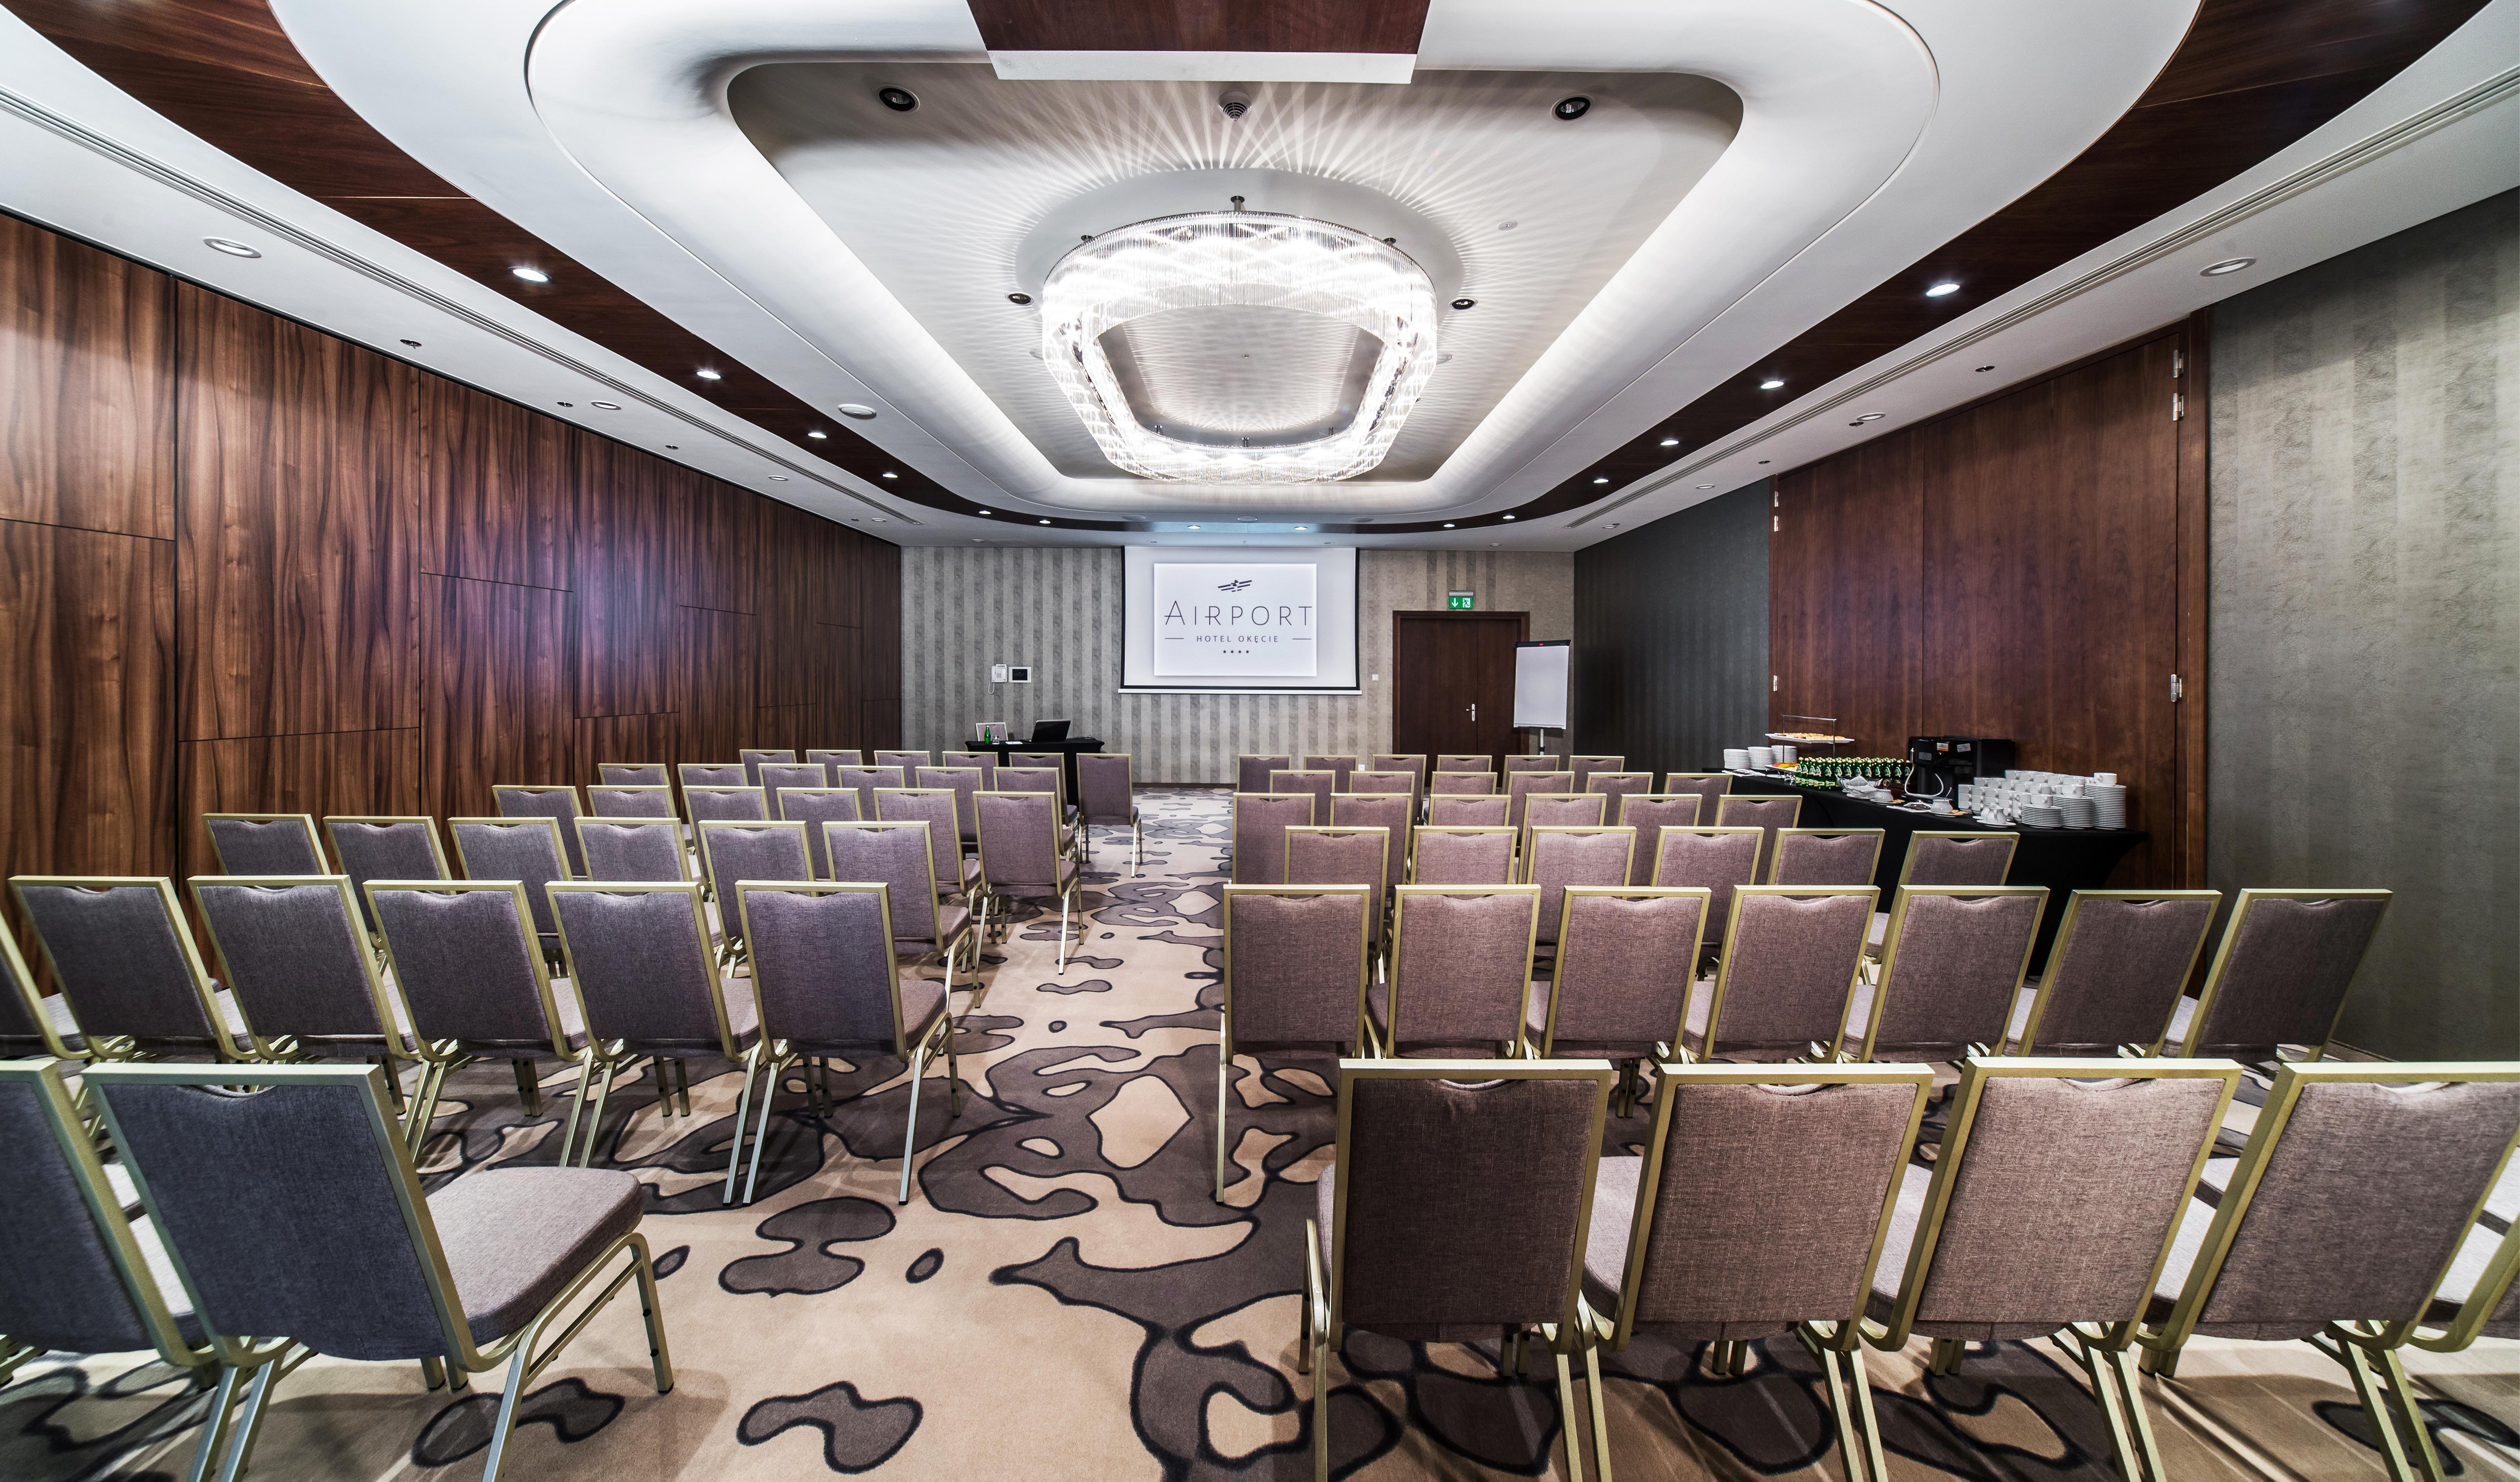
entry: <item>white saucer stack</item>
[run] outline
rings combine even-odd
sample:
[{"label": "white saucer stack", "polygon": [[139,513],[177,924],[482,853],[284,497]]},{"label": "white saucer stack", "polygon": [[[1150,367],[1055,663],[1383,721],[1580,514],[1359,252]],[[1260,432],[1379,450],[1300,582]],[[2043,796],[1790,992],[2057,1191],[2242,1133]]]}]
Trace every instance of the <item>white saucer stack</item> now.
[{"label": "white saucer stack", "polygon": [[2094,785],[2086,788],[2096,809],[2095,827],[2114,830],[2127,828],[2127,788],[2122,786]]},{"label": "white saucer stack", "polygon": [[1725,748],[1723,766],[1727,771],[1747,771],[1750,767],[1750,757],[1747,748]]}]

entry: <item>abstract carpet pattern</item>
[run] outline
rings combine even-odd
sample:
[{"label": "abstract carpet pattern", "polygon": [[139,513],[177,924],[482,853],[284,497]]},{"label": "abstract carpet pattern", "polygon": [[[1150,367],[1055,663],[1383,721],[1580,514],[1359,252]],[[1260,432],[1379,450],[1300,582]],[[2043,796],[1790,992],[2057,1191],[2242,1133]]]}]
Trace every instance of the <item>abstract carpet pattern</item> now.
[{"label": "abstract carpet pattern", "polygon": [[[923,1085],[914,1202],[894,1204],[908,1079],[891,1060],[831,1067],[838,1107],[826,1123],[811,1118],[798,1072],[779,1094],[754,1204],[720,1205],[737,1086],[731,1066],[692,1062],[694,1116],[660,1116],[652,1076],[615,1090],[600,1158],[642,1179],[679,1386],[661,1399],[650,1387],[635,1302],[616,1302],[543,1377],[523,1403],[508,1476],[559,1482],[656,1482],[874,1474],[888,1479],[1301,1478],[1308,1475],[1311,1380],[1294,1373],[1303,1226],[1335,1131],[1333,1088],[1307,1062],[1237,1066],[1231,1182],[1222,1204],[1209,1196],[1228,817],[1221,789],[1146,792],[1147,868],[1132,878],[1121,830],[1097,841],[1084,940],[1056,973],[1057,917],[1022,908],[961,1024],[962,1113],[949,1120],[941,1075]],[[1366,1479],[1524,1477],[1563,1471],[1552,1383],[1500,1379],[1493,1348],[1359,1337],[1350,1339],[1331,1393],[1335,1473]],[[1789,1340],[1760,1345],[1744,1375],[1710,1378],[1695,1351],[1643,1341],[1605,1360],[1614,1461],[1622,1478],[1841,1478],[1815,1365]],[[1922,1344],[1867,1361],[1898,1478],[2110,1478],[2106,1429],[2070,1361],[2043,1342],[1981,1349],[1956,1376],[1929,1376]],[[2183,1479],[2380,1477],[2343,1372],[2305,1347],[2197,1343],[2177,1385],[2146,1384],[2171,1474]],[[500,1374],[462,1397],[425,1391],[417,1367],[313,1360],[275,1398],[250,1475],[361,1482],[478,1475]],[[33,1362],[0,1395],[0,1479],[182,1476],[203,1399],[154,1358],[55,1356]],[[2520,1345],[2482,1344],[2467,1356],[2421,1365],[2446,1460],[2460,1475],[2520,1477]],[[479,1167],[555,1157],[567,1078],[548,1076],[542,1116],[523,1117],[507,1067],[493,1064],[457,1077],[423,1159],[432,1186]],[[1607,1151],[1635,1150],[1643,1116],[1610,1127]]]}]

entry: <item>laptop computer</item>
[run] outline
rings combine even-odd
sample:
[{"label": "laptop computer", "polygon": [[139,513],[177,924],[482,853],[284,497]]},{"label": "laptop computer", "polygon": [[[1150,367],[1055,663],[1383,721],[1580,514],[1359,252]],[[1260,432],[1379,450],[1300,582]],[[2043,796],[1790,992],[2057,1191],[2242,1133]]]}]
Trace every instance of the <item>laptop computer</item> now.
[{"label": "laptop computer", "polygon": [[1071,722],[1066,719],[1036,720],[1029,740],[1031,743],[1040,744],[1061,742],[1068,738]]}]

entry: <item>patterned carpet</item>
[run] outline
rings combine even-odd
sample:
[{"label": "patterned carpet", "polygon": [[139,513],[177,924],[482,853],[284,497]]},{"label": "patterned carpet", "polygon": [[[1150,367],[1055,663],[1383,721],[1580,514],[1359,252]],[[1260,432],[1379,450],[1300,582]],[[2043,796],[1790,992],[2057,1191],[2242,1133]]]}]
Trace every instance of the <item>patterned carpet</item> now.
[{"label": "patterned carpet", "polygon": [[[988,988],[962,1025],[963,1114],[948,1124],[943,1086],[925,1086],[915,1201],[893,1204],[907,1080],[888,1060],[833,1073],[841,1105],[827,1127],[808,1119],[796,1075],[779,1100],[756,1204],[728,1210],[718,1200],[737,1085],[730,1069],[693,1062],[694,1118],[659,1118],[650,1078],[615,1091],[604,1155],[646,1181],[678,1388],[661,1399],[650,1389],[635,1302],[618,1301],[567,1351],[524,1403],[509,1476],[632,1482],[877,1473],[887,1479],[1306,1477],[1310,1381],[1294,1374],[1302,1229],[1334,1127],[1332,1089],[1302,1067],[1238,1078],[1238,1177],[1222,1207],[1208,1195],[1226,807],[1221,789],[1147,791],[1147,873],[1130,879],[1120,833],[1105,831],[1090,878],[1088,939],[1063,975],[1052,972],[1058,919],[1029,915],[985,966]],[[1553,1476],[1561,1465],[1552,1384],[1500,1381],[1488,1349],[1353,1339],[1332,1401],[1337,1474],[1372,1479]],[[1745,1376],[1710,1379],[1690,1352],[1643,1341],[1607,1361],[1613,1453],[1620,1478],[1840,1478],[1814,1365],[1791,1340],[1763,1345]],[[1868,1359],[1896,1477],[2098,1479],[2111,1476],[2105,1428],[2069,1360],[2045,1343],[2002,1345],[1948,1378],[1925,1375],[1922,1345]],[[2173,1477],[2366,1478],[2384,1474],[2341,1370],[2303,1346],[2199,1343],[2175,1385],[2146,1384]],[[423,1390],[417,1367],[313,1361],[275,1399],[251,1473],[262,1478],[388,1479],[477,1475],[499,1376],[461,1399]],[[202,1401],[154,1359],[53,1357],[31,1364],[0,1396],[0,1479],[182,1475]],[[2520,1477],[2520,1345],[2484,1343],[2464,1357],[2418,1362],[2452,1474]],[[542,1118],[522,1118],[507,1068],[493,1065],[455,1080],[426,1158],[434,1181],[502,1162],[551,1159],[565,1082],[551,1077]],[[1640,1142],[1642,1118],[1611,1128],[1611,1151]]]}]

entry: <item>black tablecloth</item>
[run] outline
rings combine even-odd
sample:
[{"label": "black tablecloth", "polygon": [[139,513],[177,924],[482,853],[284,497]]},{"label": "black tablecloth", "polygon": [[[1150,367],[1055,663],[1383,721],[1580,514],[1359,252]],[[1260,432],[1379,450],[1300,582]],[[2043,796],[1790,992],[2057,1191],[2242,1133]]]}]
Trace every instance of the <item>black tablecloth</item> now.
[{"label": "black tablecloth", "polygon": [[1052,742],[1009,741],[978,749],[994,749],[999,765],[1008,765],[1013,752],[1048,753],[1063,753],[1063,766],[1067,798],[1072,804],[1080,798],[1075,759],[1078,754],[1102,752],[1104,742],[1099,739],[1071,737],[1061,741]]},{"label": "black tablecloth", "polygon": [[1875,879],[1886,910],[1901,874],[1911,835],[1916,831],[2016,831],[2021,837],[2007,879],[2010,884],[2046,885],[2049,891],[2031,964],[2033,973],[2042,970],[2072,890],[2101,888],[2119,861],[2149,836],[2143,831],[2015,827],[1998,831],[1967,817],[1929,814],[1857,798],[1840,791],[1815,789],[1771,777],[1734,774],[1733,792],[1801,795],[1801,828],[1883,829],[1885,835]]}]

